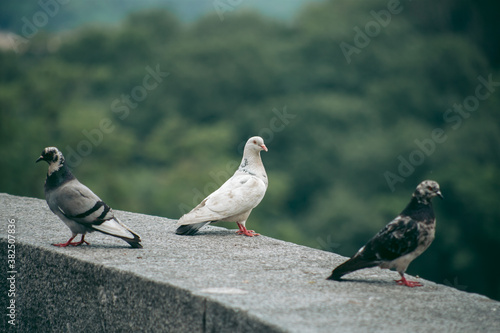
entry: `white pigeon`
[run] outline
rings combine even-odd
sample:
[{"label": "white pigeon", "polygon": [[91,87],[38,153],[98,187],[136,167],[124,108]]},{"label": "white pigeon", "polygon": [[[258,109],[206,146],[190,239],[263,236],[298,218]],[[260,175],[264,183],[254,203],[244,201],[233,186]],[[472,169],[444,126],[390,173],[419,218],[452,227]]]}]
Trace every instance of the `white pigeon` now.
[{"label": "white pigeon", "polygon": [[[87,232],[98,231],[116,237],[120,238],[129,243],[132,248],[142,248],[140,237],[116,218],[111,208],[105,203],[87,187],[79,182],[73,175],[65,164],[65,160],[63,155],[56,147],[48,147],[43,150],[41,155],[36,162],[45,161],[49,164],[48,172],[44,187],[46,200],[51,211],[61,219],[71,229],[72,237],[65,243],[51,244],[60,247],[65,247],[69,245],[76,246],[84,244],[89,244],[84,238]],[[71,242],[78,234],[82,234],[80,242]]]},{"label": "white pigeon", "polygon": [[227,180],[219,189],[212,193],[190,212],[184,215],[178,220],[176,233],[182,235],[193,235],[203,226],[208,223],[219,222],[236,222],[239,228],[238,234],[252,237],[259,235],[252,230],[247,230],[245,224],[252,210],[260,203],[264,196],[268,186],[268,178],[259,152],[263,150],[268,151],[262,138],[258,136],[249,138],[245,145],[242,160],[239,167],[232,177]]}]

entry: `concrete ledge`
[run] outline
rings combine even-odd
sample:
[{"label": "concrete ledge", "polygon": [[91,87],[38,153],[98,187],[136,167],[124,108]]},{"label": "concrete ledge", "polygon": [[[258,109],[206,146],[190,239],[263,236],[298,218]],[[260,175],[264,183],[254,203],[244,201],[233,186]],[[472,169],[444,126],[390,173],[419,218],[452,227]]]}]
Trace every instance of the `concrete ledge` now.
[{"label": "concrete ledge", "polygon": [[[195,236],[187,237],[174,235],[174,221],[159,217],[116,211],[117,216],[142,236],[144,249],[131,249],[125,242],[97,233],[89,234],[90,246],[63,248],[52,247],[50,243],[66,241],[70,235],[69,229],[50,212],[44,200],[0,194],[0,251],[2,258],[0,273],[0,290],[4,296],[10,288],[7,258],[8,219],[15,219],[15,282],[16,296],[1,298],[3,331],[34,332],[123,332],[127,331],[154,332],[342,332],[350,331],[419,332],[439,331],[448,332],[500,332],[500,303],[483,296],[463,292],[427,281],[422,288],[407,288],[394,284],[397,273],[376,269],[362,270],[349,276],[352,280],[344,282],[325,281],[331,270],[345,259],[335,254],[277,240],[263,236],[252,238],[238,236],[231,230],[209,227]],[[7,307],[11,299],[15,299],[16,311],[15,327],[10,326]]]}]

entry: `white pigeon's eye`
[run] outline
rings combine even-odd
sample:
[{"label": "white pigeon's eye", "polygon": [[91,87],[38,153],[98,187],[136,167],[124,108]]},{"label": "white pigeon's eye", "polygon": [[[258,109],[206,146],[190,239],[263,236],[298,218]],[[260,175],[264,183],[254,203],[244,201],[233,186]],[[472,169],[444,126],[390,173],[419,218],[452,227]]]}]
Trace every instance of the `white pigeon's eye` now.
[{"label": "white pigeon's eye", "polygon": [[256,144],[257,144],[256,140],[253,140],[253,143]]}]

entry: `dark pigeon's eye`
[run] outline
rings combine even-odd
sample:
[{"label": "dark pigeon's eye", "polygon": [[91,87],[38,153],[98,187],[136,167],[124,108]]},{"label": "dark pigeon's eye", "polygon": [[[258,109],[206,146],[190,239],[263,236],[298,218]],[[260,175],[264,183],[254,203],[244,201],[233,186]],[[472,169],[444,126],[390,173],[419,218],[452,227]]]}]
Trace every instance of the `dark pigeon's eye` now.
[{"label": "dark pigeon's eye", "polygon": [[433,191],[433,187],[429,186],[426,188],[430,191]]}]

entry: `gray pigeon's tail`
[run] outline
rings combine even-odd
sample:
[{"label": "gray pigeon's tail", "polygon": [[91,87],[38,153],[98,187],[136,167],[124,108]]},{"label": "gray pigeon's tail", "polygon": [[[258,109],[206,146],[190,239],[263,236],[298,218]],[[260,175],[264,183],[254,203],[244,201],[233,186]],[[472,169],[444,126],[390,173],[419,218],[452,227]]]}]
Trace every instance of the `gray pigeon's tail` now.
[{"label": "gray pigeon's tail", "polygon": [[100,224],[94,225],[92,227],[93,229],[105,234],[113,236],[121,239],[125,241],[133,248],[142,248],[140,236],[125,225],[115,217],[105,221]]},{"label": "gray pigeon's tail", "polygon": [[177,228],[176,233],[176,234],[181,235],[193,235],[202,227],[211,222],[203,222],[199,223],[186,225],[182,225]]},{"label": "gray pigeon's tail", "polygon": [[361,256],[355,256],[337,267],[333,270],[331,275],[326,279],[340,281],[342,276],[360,269],[374,267],[380,263],[372,260],[369,261],[365,259],[361,258]]},{"label": "gray pigeon's tail", "polygon": [[128,230],[133,236],[133,238],[124,237],[122,236],[110,233],[101,230],[97,230],[100,231],[102,233],[119,238],[125,241],[133,248],[143,248],[143,247],[140,243],[141,241],[140,236],[135,233],[131,230],[127,228],[127,232]]},{"label": "gray pigeon's tail", "polygon": [[133,232],[132,230],[128,229],[128,231],[135,237],[132,239],[127,238],[119,237],[128,243],[132,248],[143,248],[142,244],[140,243],[141,241],[140,236]]},{"label": "gray pigeon's tail", "polygon": [[101,230],[97,230],[100,231],[102,233],[110,235],[121,239],[125,241],[133,248],[142,248],[144,247],[140,244],[141,240],[140,236],[131,230],[127,228],[126,228],[128,232],[133,235],[133,238],[123,237],[122,236],[110,233]]}]

